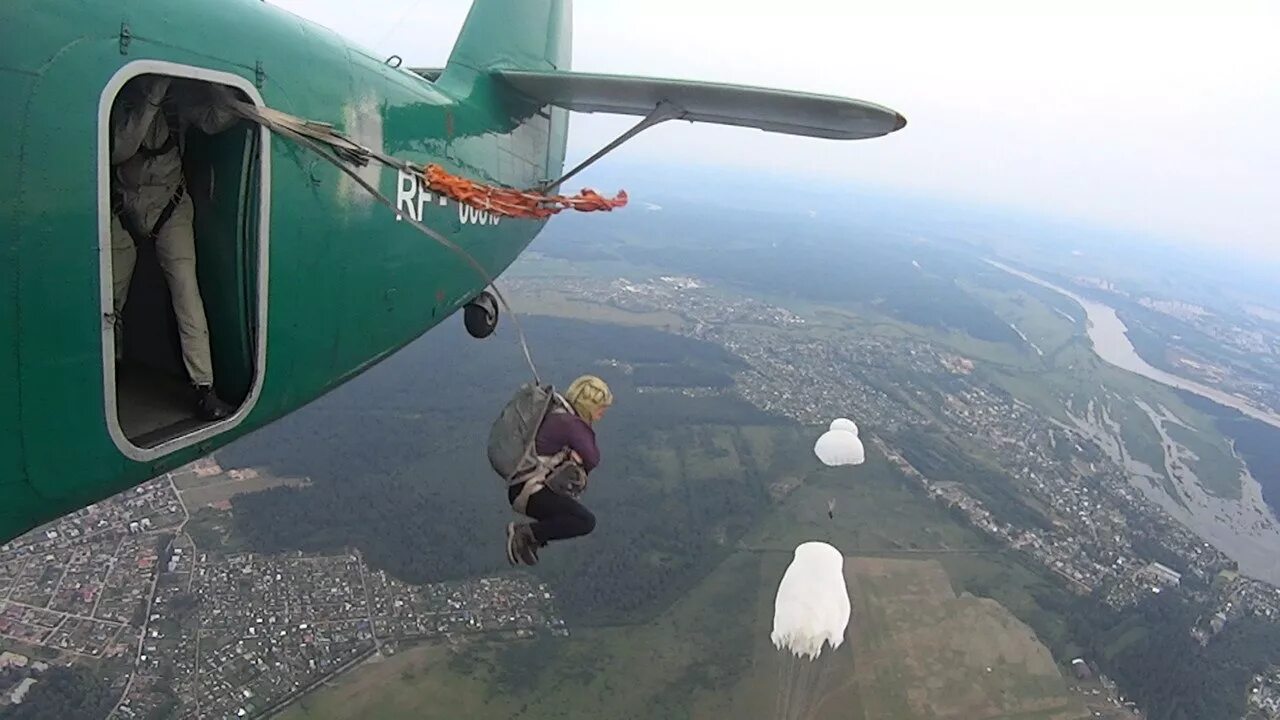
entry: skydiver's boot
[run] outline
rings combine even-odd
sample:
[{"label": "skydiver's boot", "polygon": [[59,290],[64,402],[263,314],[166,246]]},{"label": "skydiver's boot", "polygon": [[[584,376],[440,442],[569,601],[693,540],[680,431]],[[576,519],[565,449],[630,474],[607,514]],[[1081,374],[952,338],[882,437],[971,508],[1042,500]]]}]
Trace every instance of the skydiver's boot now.
[{"label": "skydiver's boot", "polygon": [[538,563],[537,549],[539,544],[534,535],[530,524],[524,523],[517,524],[513,522],[508,525],[507,532],[507,554],[510,565],[523,564],[532,566]]},{"label": "skydiver's boot", "polygon": [[219,398],[211,385],[196,386],[196,408],[200,418],[209,421],[221,420],[231,414],[231,408]]}]

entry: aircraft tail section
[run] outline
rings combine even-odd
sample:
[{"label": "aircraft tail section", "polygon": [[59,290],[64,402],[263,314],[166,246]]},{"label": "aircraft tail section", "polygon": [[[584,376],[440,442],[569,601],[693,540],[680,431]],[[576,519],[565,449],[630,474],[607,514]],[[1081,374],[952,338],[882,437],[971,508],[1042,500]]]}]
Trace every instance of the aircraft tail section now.
[{"label": "aircraft tail section", "polygon": [[572,0],[474,0],[438,83],[446,88],[464,91],[472,87],[477,79],[499,69],[554,70],[568,70],[571,62]]}]

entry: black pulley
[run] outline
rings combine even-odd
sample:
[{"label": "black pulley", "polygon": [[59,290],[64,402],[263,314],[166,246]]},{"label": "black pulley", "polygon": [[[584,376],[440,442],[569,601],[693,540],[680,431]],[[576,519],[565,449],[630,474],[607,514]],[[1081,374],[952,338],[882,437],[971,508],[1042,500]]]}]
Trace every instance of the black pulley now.
[{"label": "black pulley", "polygon": [[494,296],[486,290],[464,305],[464,324],[469,334],[474,338],[483,339],[491,335],[497,327],[499,315],[498,305]]}]

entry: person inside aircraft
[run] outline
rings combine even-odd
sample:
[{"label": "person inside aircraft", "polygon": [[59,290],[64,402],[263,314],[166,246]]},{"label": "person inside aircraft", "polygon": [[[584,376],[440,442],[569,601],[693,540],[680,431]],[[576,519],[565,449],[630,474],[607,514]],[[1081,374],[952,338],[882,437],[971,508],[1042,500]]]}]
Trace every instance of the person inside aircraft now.
[{"label": "person inside aircraft", "polygon": [[515,510],[537,521],[532,523],[510,523],[507,529],[508,562],[532,565],[538,562],[537,550],[552,541],[587,535],[595,528],[595,516],[576,499],[585,491],[587,475],[601,462],[593,425],[603,417],[613,402],[612,392],[603,379],[585,374],[573,381],[557,404],[543,420],[536,434],[535,451],[542,459],[561,458],[542,479],[535,477],[508,486],[508,498]]},{"label": "person inside aircraft", "polygon": [[111,230],[113,293],[113,326],[116,358],[123,357],[122,313],[127,299],[137,257],[137,243],[154,243],[156,255],[167,282],[178,327],[183,363],[194,389],[195,408],[200,418],[211,421],[225,418],[231,410],[215,392],[207,318],[197,279],[193,203],[186,189],[182,161],[186,131],[193,127],[211,135],[223,131],[240,120],[229,108],[235,93],[223,86],[156,76],[141,76],[126,85],[111,112]]}]

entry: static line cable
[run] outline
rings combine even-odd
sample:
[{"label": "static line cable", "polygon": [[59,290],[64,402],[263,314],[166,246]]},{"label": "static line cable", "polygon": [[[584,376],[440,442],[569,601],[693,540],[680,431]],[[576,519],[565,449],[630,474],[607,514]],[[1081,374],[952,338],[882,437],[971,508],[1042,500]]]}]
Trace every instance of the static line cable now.
[{"label": "static line cable", "polygon": [[[240,101],[232,106],[240,115],[283,137],[295,141],[311,150],[345,174],[394,213],[398,221],[406,221],[415,229],[461,258],[476,271],[491,289],[513,321],[524,356],[536,383],[542,384],[536,365],[533,361],[527,339],[519,320],[518,315],[496,285],[493,277],[469,252],[437,231],[412,218],[401,213],[390,199],[343,162],[337,155],[338,150],[326,151],[326,147],[332,147],[326,140],[323,144],[301,128],[296,128],[268,117],[255,106]],[[369,151],[335,134],[334,139],[345,141],[341,147],[342,156],[349,161],[359,165],[367,165],[367,157],[374,157],[385,164],[403,170],[421,173],[413,165]]]}]

